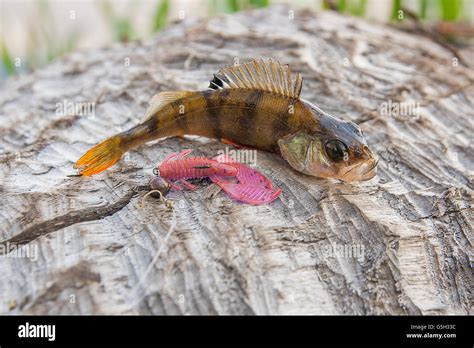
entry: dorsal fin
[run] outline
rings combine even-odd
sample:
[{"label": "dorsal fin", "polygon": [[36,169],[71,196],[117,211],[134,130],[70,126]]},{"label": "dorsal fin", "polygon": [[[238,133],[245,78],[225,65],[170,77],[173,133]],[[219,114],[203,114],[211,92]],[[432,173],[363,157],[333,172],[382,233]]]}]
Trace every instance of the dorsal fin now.
[{"label": "dorsal fin", "polygon": [[150,99],[149,104],[144,117],[141,122],[144,122],[151,118],[161,109],[166,105],[174,101],[187,96],[195,92],[191,91],[164,91],[156,94]]},{"label": "dorsal fin", "polygon": [[233,66],[227,66],[219,70],[219,71],[210,82],[209,88],[214,89],[222,89],[226,88],[262,90],[270,92],[294,99],[299,98],[303,84],[303,80],[297,72],[294,77],[296,78],[292,79],[289,65],[283,65],[270,59],[267,61],[260,59]]}]

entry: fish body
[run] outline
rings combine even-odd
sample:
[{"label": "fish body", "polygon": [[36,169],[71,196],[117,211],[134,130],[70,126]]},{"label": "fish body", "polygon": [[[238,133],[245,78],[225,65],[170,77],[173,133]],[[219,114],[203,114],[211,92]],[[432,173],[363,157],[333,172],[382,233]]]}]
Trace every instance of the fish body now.
[{"label": "fish body", "polygon": [[311,103],[300,98],[303,81],[297,73],[292,79],[290,68],[273,61],[256,60],[236,66],[229,66],[222,69],[212,78],[208,91],[187,91],[161,92],[153,97],[142,123],[110,138],[93,148],[77,161],[75,167],[81,169],[80,174],[88,176],[101,172],[118,161],[124,153],[148,141],[172,136],[195,135],[224,140],[261,150],[279,154],[297,171],[314,176],[340,179],[345,181],[368,180],[375,175],[377,161],[374,154],[370,151],[359,127],[353,123],[340,120],[326,113]]},{"label": "fish body", "polygon": [[[170,136],[197,135],[220,140],[225,139],[243,145],[271,152],[279,152],[278,140],[289,133],[306,128],[316,128],[316,123],[301,100],[291,100],[266,91],[238,89],[223,89],[194,92],[176,92],[180,96],[168,104],[143,123],[122,134],[122,139],[127,145],[132,147],[151,140]],[[287,113],[290,108],[295,109],[292,114]]]}]

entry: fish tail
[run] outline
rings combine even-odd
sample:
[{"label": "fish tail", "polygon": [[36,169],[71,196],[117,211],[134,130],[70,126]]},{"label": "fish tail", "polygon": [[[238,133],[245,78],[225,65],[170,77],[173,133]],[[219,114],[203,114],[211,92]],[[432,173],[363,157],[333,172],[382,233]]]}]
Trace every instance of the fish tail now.
[{"label": "fish tail", "polygon": [[122,144],[121,134],[111,137],[95,146],[88,151],[75,163],[74,168],[79,169],[80,171],[79,175],[90,176],[99,173],[110,167],[118,161],[126,150]]},{"label": "fish tail", "polygon": [[177,100],[196,94],[196,92],[186,91],[178,91],[176,92],[162,92],[154,96],[151,101],[144,120],[138,125],[128,130],[111,137],[92,148],[87,152],[75,163],[74,168],[79,169],[79,175],[90,176],[101,172],[118,162],[124,153],[148,141],[167,136],[173,136],[183,134],[183,128],[174,127],[170,125],[162,129],[158,126],[160,122],[164,124],[175,121],[177,111],[172,107],[167,107]]}]

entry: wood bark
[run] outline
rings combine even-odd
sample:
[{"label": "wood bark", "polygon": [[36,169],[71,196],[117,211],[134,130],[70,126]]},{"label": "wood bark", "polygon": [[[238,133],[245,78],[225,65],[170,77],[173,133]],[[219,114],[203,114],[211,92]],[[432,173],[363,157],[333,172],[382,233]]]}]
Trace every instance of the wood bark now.
[{"label": "wood bark", "polygon": [[[328,12],[319,13],[280,6],[197,21],[176,22],[149,41],[114,45],[106,48],[74,52],[29,75],[11,79],[2,86],[0,98],[1,247],[11,252],[0,258],[0,313],[32,314],[384,314],[392,315],[473,314],[473,235],[472,231],[474,78],[472,44],[453,51],[425,36]],[[212,194],[211,188],[169,193],[175,207],[171,210],[151,196],[142,202],[154,166],[170,153],[192,148],[195,155],[213,156],[227,147],[223,143],[198,137],[170,138],[141,146],[104,173],[91,178],[71,177],[73,164],[91,145],[140,122],[151,96],[161,90],[205,90],[212,75],[222,66],[261,57],[288,63],[305,78],[302,96],[335,116],[358,123],[380,159],[378,175],[372,181],[350,184],[308,177],[295,172],[278,156],[259,151],[256,166],[284,190],[281,198],[266,207],[236,204],[221,192]],[[57,112],[60,104],[91,102],[96,108],[86,116],[77,111]],[[392,108],[401,103],[419,103],[418,114],[402,115]],[[37,251],[37,258],[17,257],[20,251]]]}]

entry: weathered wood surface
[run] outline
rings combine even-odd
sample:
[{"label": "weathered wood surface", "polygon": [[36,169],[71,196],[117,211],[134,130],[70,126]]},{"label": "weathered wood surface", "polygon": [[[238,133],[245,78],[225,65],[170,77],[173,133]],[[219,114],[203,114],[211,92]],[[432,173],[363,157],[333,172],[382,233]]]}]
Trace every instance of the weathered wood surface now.
[{"label": "weathered wood surface", "polygon": [[[174,24],[151,41],[70,54],[53,64],[30,75],[12,79],[2,86],[0,104],[1,136],[1,247],[19,247],[37,253],[37,259],[0,257],[0,312],[46,314],[287,314],[472,314],[473,271],[468,262],[473,258],[472,207],[474,90],[472,66],[456,65],[451,51],[421,36],[327,12],[317,14],[307,10],[295,10],[293,19],[289,7],[276,7],[268,10],[249,12],[201,21]],[[66,177],[74,172],[71,165],[88,148],[104,138],[134,125],[141,119],[150,97],[159,90],[204,89],[218,67],[233,63],[236,57],[243,61],[256,57],[273,57],[298,69],[306,79],[302,95],[332,114],[359,123],[380,158],[379,175],[371,181],[352,185],[301,176],[273,154],[259,153],[257,167],[283,188],[283,197],[269,206],[254,207],[235,203],[221,193],[209,199],[205,187],[193,192],[173,192],[169,197],[175,200],[175,215],[152,198],[140,205],[153,165],[172,152],[194,147],[195,153],[210,156],[226,146],[208,139],[169,139],[143,146],[106,172],[92,178]],[[394,102],[420,102],[419,116],[402,117],[385,115],[381,107],[390,100]],[[56,113],[57,102],[96,102],[94,117]],[[472,65],[472,45],[458,52]]]}]

